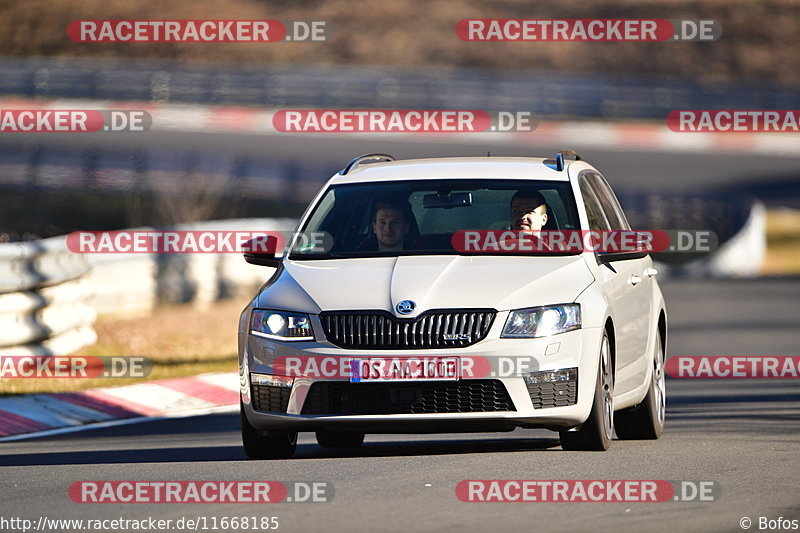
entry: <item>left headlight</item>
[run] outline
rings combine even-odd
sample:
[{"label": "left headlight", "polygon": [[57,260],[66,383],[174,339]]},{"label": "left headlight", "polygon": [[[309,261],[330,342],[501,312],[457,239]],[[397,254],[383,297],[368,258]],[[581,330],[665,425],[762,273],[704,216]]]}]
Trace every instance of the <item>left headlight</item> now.
[{"label": "left headlight", "polygon": [[304,340],[313,340],[314,338],[309,315],[305,314],[280,311],[255,309],[252,313],[251,322],[251,334],[271,339],[297,341]]},{"label": "left headlight", "polygon": [[510,313],[507,320],[501,338],[536,338],[549,336],[575,330],[581,328],[581,313],[579,304],[565,304],[561,305],[514,310]]}]

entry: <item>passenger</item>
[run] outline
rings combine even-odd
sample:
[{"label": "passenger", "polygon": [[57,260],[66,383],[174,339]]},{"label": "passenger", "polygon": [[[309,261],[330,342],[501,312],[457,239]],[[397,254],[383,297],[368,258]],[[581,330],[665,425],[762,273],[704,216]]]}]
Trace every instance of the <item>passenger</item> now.
[{"label": "passenger", "polygon": [[547,251],[552,250],[547,241],[541,234],[541,230],[547,223],[548,217],[546,200],[542,194],[535,190],[520,190],[513,195],[510,204],[510,210],[511,230],[520,232],[520,241],[533,238],[537,247],[541,250]]},{"label": "passenger", "polygon": [[545,199],[542,194],[537,191],[529,191],[521,190],[514,194],[511,200],[510,208],[511,218],[511,229],[517,231],[522,231],[533,234],[538,236],[541,230],[548,220],[547,208]]}]

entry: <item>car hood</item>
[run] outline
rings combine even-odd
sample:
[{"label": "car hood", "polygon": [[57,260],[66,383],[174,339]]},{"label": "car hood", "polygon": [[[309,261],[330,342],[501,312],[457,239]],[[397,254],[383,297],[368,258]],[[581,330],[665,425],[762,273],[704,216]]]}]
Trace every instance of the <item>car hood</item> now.
[{"label": "car hood", "polygon": [[402,256],[397,257],[293,261],[284,261],[281,271],[262,291],[255,302],[258,307],[313,313],[332,310],[387,310],[398,316],[395,306],[400,301],[411,300],[417,303],[413,313],[402,316],[414,317],[429,309],[456,308],[491,308],[502,310],[571,302],[595,280],[582,256],[520,257],[438,256]]}]

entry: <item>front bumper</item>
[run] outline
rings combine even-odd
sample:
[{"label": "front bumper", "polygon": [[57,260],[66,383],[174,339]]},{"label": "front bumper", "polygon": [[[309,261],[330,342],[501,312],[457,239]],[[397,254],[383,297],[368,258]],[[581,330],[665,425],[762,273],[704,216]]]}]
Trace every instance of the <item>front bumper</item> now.
[{"label": "front bumper", "polygon": [[[593,398],[602,328],[586,328],[542,339],[503,339],[492,337],[466,348],[421,350],[347,350],[319,341],[297,342],[283,342],[247,335],[240,357],[240,377],[243,408],[249,422],[259,430],[284,429],[298,431],[315,431],[325,429],[354,430],[372,433],[413,433],[511,430],[517,427],[563,429],[578,426],[588,418]],[[508,406],[477,412],[418,412],[427,410],[416,408],[416,412],[405,412],[401,401],[393,411],[385,411],[378,414],[348,414],[348,408],[338,412],[329,408],[321,415],[319,394],[312,387],[321,382],[338,382],[331,386],[346,398],[368,396],[364,387],[378,385],[373,383],[349,383],[341,378],[297,377],[292,387],[279,391],[254,389],[250,381],[250,373],[275,375],[285,373],[273,366],[277,357],[310,357],[338,358],[379,357],[472,357],[489,359],[492,374],[451,382],[421,382],[417,388],[423,388],[432,383],[453,387],[456,382],[467,388],[475,386],[471,379],[496,381],[495,385],[507,393],[509,402]],[[577,368],[577,396],[575,404],[549,407],[553,387],[527,384],[520,373],[566,369]],[[417,398],[424,406],[426,399],[424,388]],[[401,390],[408,382],[397,385],[380,384]],[[508,361],[526,361],[518,368]],[[254,403],[254,393],[260,396]]]}]

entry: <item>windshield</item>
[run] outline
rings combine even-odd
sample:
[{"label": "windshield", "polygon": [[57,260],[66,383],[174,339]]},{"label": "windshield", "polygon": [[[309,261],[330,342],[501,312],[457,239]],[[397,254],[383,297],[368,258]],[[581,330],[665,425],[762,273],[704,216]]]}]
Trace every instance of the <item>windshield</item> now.
[{"label": "windshield", "polygon": [[[302,230],[303,235],[325,235],[326,245],[316,247],[298,244],[310,242],[306,239],[299,240],[290,254],[290,259],[314,259],[412,255],[442,255],[467,254],[453,246],[454,233],[464,230],[580,230],[574,198],[569,183],[560,181],[508,180],[489,179],[449,180],[435,180],[333,185],[328,189],[315,207]],[[518,252],[535,256],[538,252]]]}]

